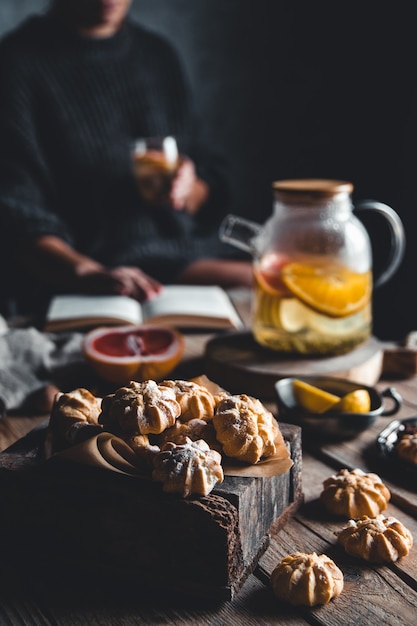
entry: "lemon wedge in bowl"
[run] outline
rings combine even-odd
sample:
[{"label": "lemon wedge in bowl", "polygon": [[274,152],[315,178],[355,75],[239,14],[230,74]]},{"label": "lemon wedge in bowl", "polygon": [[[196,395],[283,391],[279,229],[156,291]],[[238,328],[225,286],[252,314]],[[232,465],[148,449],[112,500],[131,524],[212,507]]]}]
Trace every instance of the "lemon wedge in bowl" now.
[{"label": "lemon wedge in bowl", "polygon": [[400,408],[402,404],[402,398],[393,387],[389,387],[380,393],[376,388],[346,379],[323,375],[311,375],[307,376],[281,378],[275,384],[275,392],[279,417],[281,421],[300,426],[307,442],[311,439],[326,440],[342,440],[351,439],[370,427],[374,423],[378,416],[394,415]]},{"label": "lemon wedge in bowl", "polygon": [[357,389],[348,393],[341,398],[339,402],[332,406],[331,410],[340,412],[341,413],[368,413],[371,409],[371,399],[369,393],[366,389]]},{"label": "lemon wedge in bowl", "polygon": [[340,397],[304,381],[297,379],[293,379],[293,392],[296,402],[304,409],[312,413],[323,413],[330,409],[339,403],[341,399]]},{"label": "lemon wedge in bowl", "polygon": [[370,411],[371,407],[371,399],[369,393],[366,389],[357,389],[346,394],[341,397],[301,380],[294,379],[293,384],[293,391],[295,400],[302,408],[312,413],[324,413],[330,410],[342,413],[366,413]]}]

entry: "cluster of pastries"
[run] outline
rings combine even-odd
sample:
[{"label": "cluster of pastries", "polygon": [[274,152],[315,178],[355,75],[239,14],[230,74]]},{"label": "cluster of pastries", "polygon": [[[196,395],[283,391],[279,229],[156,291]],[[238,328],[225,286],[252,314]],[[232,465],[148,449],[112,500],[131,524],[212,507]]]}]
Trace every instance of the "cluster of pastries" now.
[{"label": "cluster of pastries", "polygon": [[[359,469],[351,470],[343,469],[324,481],[320,499],[324,506],[330,513],[348,518],[346,526],[336,533],[337,541],[348,554],[376,564],[392,563],[409,554],[413,544],[412,533],[396,517],[386,517],[380,512],[386,509],[391,496],[389,491],[377,474],[364,472]],[[332,598],[336,598],[343,590],[343,573],[331,559],[323,554],[297,552],[287,556],[275,567],[270,577],[270,584],[276,596],[280,599],[295,605],[313,606],[328,603]]]},{"label": "cluster of pastries", "polygon": [[151,473],[154,479],[162,482],[164,491],[181,493],[184,497],[191,495],[207,495],[217,482],[223,481],[222,458],[229,457],[245,463],[255,464],[276,452],[276,440],[280,433],[278,425],[273,416],[259,400],[245,394],[233,395],[224,392],[214,395],[205,387],[193,381],[179,380],[165,380],[158,383],[152,379],[141,382],[133,381],[102,398],[97,398],[86,389],[78,389],[57,397],[51,414],[50,429],[53,436],[53,452],[77,443],[71,433],[90,423],[103,431],[110,432],[124,440],[134,451],[138,458]]}]

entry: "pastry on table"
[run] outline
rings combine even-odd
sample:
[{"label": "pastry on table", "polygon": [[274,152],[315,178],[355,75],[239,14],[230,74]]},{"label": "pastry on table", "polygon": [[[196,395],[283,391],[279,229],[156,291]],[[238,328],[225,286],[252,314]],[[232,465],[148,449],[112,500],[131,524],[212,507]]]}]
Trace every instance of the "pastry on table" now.
[{"label": "pastry on table", "polygon": [[394,448],[396,453],[400,458],[409,462],[417,466],[417,432],[412,434],[406,433],[401,436],[396,443]]},{"label": "pastry on table", "polygon": [[320,499],[328,511],[333,514],[349,518],[358,518],[364,515],[374,517],[386,509],[391,496],[390,492],[376,473],[366,473],[359,469],[351,470],[343,469],[327,479],[323,482],[323,489],[320,495]]},{"label": "pastry on table", "polygon": [[206,421],[203,419],[194,418],[186,422],[183,422],[178,418],[173,426],[163,431],[157,438],[158,445],[162,446],[169,441],[178,444],[184,444],[187,438],[195,441],[202,439],[208,444],[210,448],[221,452],[222,448],[221,444],[216,438],[216,433],[212,421]]},{"label": "pastry on table", "polygon": [[[101,410],[101,398],[97,397],[88,390],[84,388],[78,388],[66,393],[60,392],[56,394],[52,408],[48,426],[47,443],[47,452],[50,454],[65,449],[83,439],[89,437],[98,432],[103,431],[98,421]],[[87,426],[89,430],[83,430]]]},{"label": "pastry on table", "polygon": [[356,520],[350,520],[346,526],[337,535],[338,541],[348,554],[358,557],[373,563],[394,562],[408,554],[413,544],[413,538],[411,533],[400,521],[393,517],[384,517],[382,514],[372,518],[365,515]]},{"label": "pastry on table", "polygon": [[209,494],[217,483],[221,483],[224,477],[221,462],[221,456],[217,451],[210,449],[207,443],[203,440],[193,441],[187,438],[184,444],[175,444],[169,441],[153,459],[153,466],[152,479],[162,483],[163,491],[169,493],[178,493],[184,498],[191,496],[204,496]]},{"label": "pastry on table", "polygon": [[159,445],[153,444],[150,440],[148,435],[133,435],[123,437],[124,441],[130,446],[135,453],[138,458],[143,462],[145,466],[152,466],[154,457],[161,451]]},{"label": "pastry on table", "polygon": [[296,552],[285,557],[274,569],[270,578],[270,584],[274,593],[278,598],[286,601],[293,605],[303,605],[311,607],[317,605],[323,605],[328,603],[342,592],[344,584],[343,574],[331,558],[323,554],[319,555],[314,552],[310,554]]},{"label": "pastry on table", "polygon": [[168,387],[160,385],[153,379],[141,382],[131,381],[127,386],[119,388],[115,392],[104,397],[101,404],[101,413],[99,417],[99,422],[105,429],[117,435],[124,437],[139,435],[158,434],[174,424],[182,409],[176,399],[174,390]]},{"label": "pastry on table", "polygon": [[165,380],[158,384],[174,389],[176,399],[181,408],[179,419],[185,422],[194,419],[203,419],[207,421],[211,420],[214,414],[215,402],[213,395],[209,390],[196,382],[184,380]]},{"label": "pastry on table", "polygon": [[275,440],[279,428],[271,412],[267,410],[259,400],[245,394],[235,395],[225,395],[217,403],[213,420],[217,440],[222,444],[223,453],[227,456],[252,464],[258,463],[261,458],[273,455],[276,451]]}]

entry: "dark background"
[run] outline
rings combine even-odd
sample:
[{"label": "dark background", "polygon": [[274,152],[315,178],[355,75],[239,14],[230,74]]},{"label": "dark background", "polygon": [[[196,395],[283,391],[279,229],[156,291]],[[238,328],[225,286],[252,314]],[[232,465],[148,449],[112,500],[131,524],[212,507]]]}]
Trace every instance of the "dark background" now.
[{"label": "dark background", "polygon": [[[388,338],[417,328],[417,307],[413,293],[415,287],[416,247],[414,243],[416,192],[414,63],[416,58],[412,3],[351,2],[347,3],[290,0],[133,0],[132,14],[135,19],[168,37],[178,49],[193,88],[195,103],[202,122],[205,136],[225,158],[232,195],[230,210],[263,222],[272,210],[271,182],[289,177],[331,177],[351,180],[355,185],[354,199],[373,198],[389,204],[397,210],[405,224],[408,242],[406,258],[395,278],[375,293],[375,333]],[[47,0],[0,0],[0,37],[30,14],[44,11]],[[379,223],[370,221],[368,225],[372,236],[376,272],[386,256],[387,234]]]},{"label": "dark background", "polygon": [[[261,204],[265,214],[271,211],[270,182],[273,177],[272,171],[273,137],[272,133],[276,104],[273,100],[274,86],[285,66],[284,39],[287,26],[277,22],[276,2],[269,0],[133,0],[131,15],[145,25],[165,35],[179,51],[193,89],[196,108],[202,124],[204,135],[227,160],[228,174],[232,190],[232,211],[257,215]],[[42,12],[48,5],[48,0],[0,0],[0,36],[30,14]],[[274,146],[277,154],[282,150],[282,146]]]}]

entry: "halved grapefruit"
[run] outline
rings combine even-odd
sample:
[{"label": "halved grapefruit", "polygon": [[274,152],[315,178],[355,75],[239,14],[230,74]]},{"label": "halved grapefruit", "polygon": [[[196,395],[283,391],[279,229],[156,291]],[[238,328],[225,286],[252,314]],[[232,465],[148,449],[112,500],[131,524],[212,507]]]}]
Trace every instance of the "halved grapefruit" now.
[{"label": "halved grapefruit", "polygon": [[177,330],[165,326],[142,325],[137,326],[101,327],[88,332],[83,341],[83,350],[86,360],[100,377],[109,382],[119,385],[123,385],[133,380],[138,382],[151,379],[156,380],[166,377],[180,361],[184,352],[184,338]]}]

